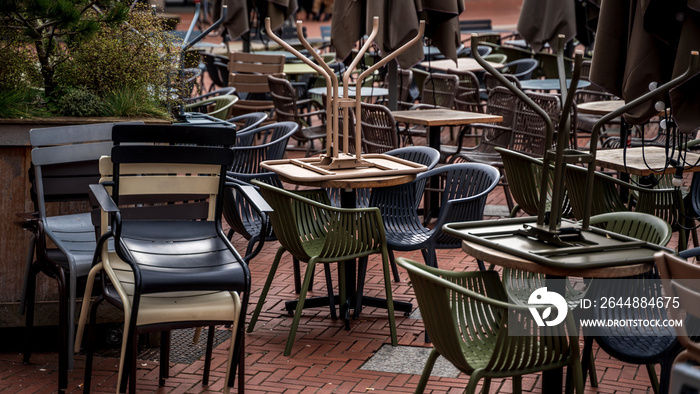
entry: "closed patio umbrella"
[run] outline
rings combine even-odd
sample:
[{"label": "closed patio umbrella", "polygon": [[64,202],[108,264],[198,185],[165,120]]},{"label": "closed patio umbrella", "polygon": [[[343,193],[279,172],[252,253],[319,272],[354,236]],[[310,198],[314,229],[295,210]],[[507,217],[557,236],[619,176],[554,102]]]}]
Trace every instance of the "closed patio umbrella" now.
[{"label": "closed patio umbrella", "polygon": [[[390,53],[417,35],[420,18],[426,20],[426,36],[431,38],[434,44],[445,56],[456,61],[457,57],[456,51],[460,44],[458,16],[464,9],[464,0],[335,0],[333,10],[333,22],[331,30],[331,41],[336,50],[337,58],[344,59],[350,54],[356,42],[363,36],[371,31],[371,21],[374,16],[379,16],[379,32],[375,41],[383,54]],[[400,66],[406,70],[424,59],[423,49],[416,45],[405,52],[397,58]]]},{"label": "closed patio umbrella", "polygon": [[[700,50],[700,0],[690,0],[686,2],[671,2],[660,0],[604,0],[601,5],[601,11],[594,51],[590,79],[611,93],[621,97],[628,102],[649,91],[650,83],[662,84],[683,73],[687,68],[691,50]],[[700,127],[700,81],[700,77],[696,76],[670,92],[672,112],[681,131],[688,133]],[[658,113],[653,102],[638,106],[625,115],[625,120],[634,125],[644,122]]]},{"label": "closed patio umbrella", "polygon": [[259,10],[261,22],[268,16],[271,18],[271,25],[273,29],[279,28],[284,22],[288,18],[296,12],[297,8],[297,0],[216,0],[216,5],[214,15],[215,20],[219,18],[222,3],[228,6],[227,19],[223,22],[223,26],[228,30],[229,34],[232,38],[236,38],[242,35],[250,29],[249,19],[250,15],[249,11],[255,7]]},{"label": "closed patio umbrella", "polygon": [[573,0],[524,0],[521,11],[517,27],[518,31],[529,44],[535,52],[539,52],[546,42],[553,48],[556,48],[559,33],[563,34],[568,42],[576,35],[576,20],[575,5]]}]

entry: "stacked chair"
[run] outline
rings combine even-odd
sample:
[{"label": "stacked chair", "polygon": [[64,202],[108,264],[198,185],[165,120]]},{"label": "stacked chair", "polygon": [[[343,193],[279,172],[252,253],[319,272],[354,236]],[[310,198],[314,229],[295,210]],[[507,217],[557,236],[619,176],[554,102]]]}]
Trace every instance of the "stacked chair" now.
[{"label": "stacked chair", "polygon": [[[178,328],[210,326],[204,384],[208,383],[214,324],[232,324],[232,331],[225,390],[233,386],[236,368],[243,357],[243,326],[250,289],[250,274],[248,268],[226,237],[221,226],[221,218],[223,201],[220,197],[226,185],[226,172],[233,162],[235,135],[230,129],[215,127],[167,126],[115,126],[112,132],[113,147],[110,154],[100,159],[100,183],[91,186],[91,191],[102,211],[95,221],[100,235],[88,279],[76,339],[77,350],[90,309],[90,329],[86,362],[85,392],[89,391],[92,368],[92,340],[98,306],[104,300],[124,310],[125,320],[118,383],[122,390],[129,381],[130,392],[135,392],[136,379],[137,334],[156,331],[165,333],[161,346],[160,384],[168,377],[168,331]],[[90,296],[95,277],[102,277],[101,295],[90,308]],[[239,376],[239,389],[243,388],[242,369]]]}]

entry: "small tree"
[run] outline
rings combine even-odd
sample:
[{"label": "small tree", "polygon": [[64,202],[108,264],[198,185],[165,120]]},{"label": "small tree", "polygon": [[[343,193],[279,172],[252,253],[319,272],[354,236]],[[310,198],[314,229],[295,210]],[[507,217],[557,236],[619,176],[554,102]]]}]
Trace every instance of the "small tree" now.
[{"label": "small tree", "polygon": [[[101,25],[106,24],[112,25],[123,21],[129,10],[123,2],[106,0],[101,1],[95,0],[1,0],[0,5],[0,26],[7,30],[5,36],[20,32],[17,36],[23,38],[26,44],[33,44],[40,67],[45,97],[49,100],[53,100],[56,92],[57,84],[55,77],[57,67],[69,58],[68,48],[88,39],[100,29]],[[105,12],[101,13],[94,12],[93,6],[99,6]]]}]

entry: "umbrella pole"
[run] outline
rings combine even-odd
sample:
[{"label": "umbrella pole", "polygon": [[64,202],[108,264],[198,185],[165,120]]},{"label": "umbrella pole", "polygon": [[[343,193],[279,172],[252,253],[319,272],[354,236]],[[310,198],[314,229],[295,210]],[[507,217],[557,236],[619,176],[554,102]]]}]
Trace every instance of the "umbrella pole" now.
[{"label": "umbrella pole", "polygon": [[387,64],[387,77],[389,82],[388,87],[388,107],[392,112],[398,109],[398,71],[398,67],[397,62],[391,62]]}]

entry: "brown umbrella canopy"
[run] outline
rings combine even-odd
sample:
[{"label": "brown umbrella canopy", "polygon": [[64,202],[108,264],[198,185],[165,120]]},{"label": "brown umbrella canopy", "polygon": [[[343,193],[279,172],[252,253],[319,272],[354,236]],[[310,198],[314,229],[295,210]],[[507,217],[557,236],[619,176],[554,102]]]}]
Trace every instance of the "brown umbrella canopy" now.
[{"label": "brown umbrella canopy", "polygon": [[[687,4],[662,0],[603,0],[601,10],[590,77],[592,81],[628,102],[648,92],[650,82],[662,84],[683,73],[687,68],[691,49],[700,51],[700,0],[689,0]],[[696,76],[671,92],[671,108],[680,129],[689,133],[700,126],[700,97],[697,93],[700,88],[700,77]],[[652,102],[637,107],[624,116],[630,124],[642,123],[658,113]]]},{"label": "brown umbrella canopy", "polygon": [[517,27],[518,31],[530,45],[536,53],[547,43],[554,49],[556,46],[559,34],[563,34],[567,41],[573,38],[576,33],[576,17],[574,0],[524,0],[521,11]]},{"label": "brown umbrella canopy", "polygon": [[296,12],[297,8],[297,0],[216,0],[216,4],[214,18],[218,20],[222,3],[228,6],[227,18],[223,23],[224,27],[228,29],[229,35],[233,38],[237,38],[249,30],[249,10],[255,7],[259,10],[260,16],[260,20],[264,21],[265,17],[271,17],[271,27],[275,29],[279,28],[284,22],[288,18]]},{"label": "brown umbrella canopy", "polygon": [[[418,33],[419,19],[426,19],[426,36],[431,37],[435,46],[448,57],[456,61],[456,50],[460,43],[458,16],[464,9],[464,0],[335,0],[333,8],[333,21],[331,31],[331,40],[338,58],[345,59],[351,52],[356,43],[362,36],[371,32],[371,21],[374,16],[379,16],[379,32],[375,40],[382,53],[390,53],[413,38]],[[423,60],[424,55],[421,46],[415,45],[397,58],[401,68],[409,68]]]}]

